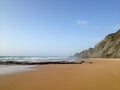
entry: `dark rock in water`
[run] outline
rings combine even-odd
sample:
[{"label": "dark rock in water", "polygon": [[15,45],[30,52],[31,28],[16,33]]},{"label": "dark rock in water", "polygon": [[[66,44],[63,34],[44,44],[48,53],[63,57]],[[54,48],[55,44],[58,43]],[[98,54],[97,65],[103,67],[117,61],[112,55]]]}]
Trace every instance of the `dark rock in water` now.
[{"label": "dark rock in water", "polygon": [[99,43],[95,45],[95,48],[90,48],[89,50],[85,50],[79,53],[77,53],[76,52],[75,57],[88,58],[92,57],[93,58],[120,58],[120,29],[115,33],[113,33],[108,35],[101,41]]},{"label": "dark rock in water", "polygon": [[83,63],[86,61],[81,61]]},{"label": "dark rock in water", "polygon": [[[81,64],[79,63],[66,61],[57,61],[51,62],[53,61],[49,62],[51,61],[47,62],[31,62],[23,61],[25,62],[13,61],[0,61],[0,65],[40,65],[53,64]],[[81,61],[81,63],[82,63],[82,62]]]}]

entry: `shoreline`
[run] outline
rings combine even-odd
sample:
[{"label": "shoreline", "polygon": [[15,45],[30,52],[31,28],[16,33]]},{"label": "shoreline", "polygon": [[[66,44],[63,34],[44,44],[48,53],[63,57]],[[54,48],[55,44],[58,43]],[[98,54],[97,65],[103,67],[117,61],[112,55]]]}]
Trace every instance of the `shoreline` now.
[{"label": "shoreline", "polygon": [[22,61],[0,61],[0,65],[40,65],[53,64],[82,64],[84,62],[82,61],[77,62],[75,61],[48,61],[40,62],[36,62],[24,61],[20,62]]},{"label": "shoreline", "polygon": [[6,75],[11,75],[16,73],[20,73],[29,71],[33,71],[37,69],[35,68],[38,66],[34,65],[0,65],[0,76],[3,75],[1,76]]},{"label": "shoreline", "polygon": [[[17,74],[7,75],[0,76],[0,90],[120,90],[120,59],[94,59],[90,58],[92,59],[87,59],[86,58],[86,63],[82,64],[62,64],[38,65],[34,68],[38,70],[18,73]],[[91,62],[89,61],[94,62],[91,64],[87,63],[87,62]]]}]

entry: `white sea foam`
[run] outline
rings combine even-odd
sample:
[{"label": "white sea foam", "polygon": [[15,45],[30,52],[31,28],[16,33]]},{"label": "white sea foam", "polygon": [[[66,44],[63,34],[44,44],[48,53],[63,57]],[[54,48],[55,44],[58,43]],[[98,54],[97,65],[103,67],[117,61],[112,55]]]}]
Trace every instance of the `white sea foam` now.
[{"label": "white sea foam", "polygon": [[17,61],[22,62],[26,61],[33,62],[40,62],[53,61],[71,61],[75,60],[71,57],[67,57],[53,56],[0,56],[0,61]]},{"label": "white sea foam", "polygon": [[26,71],[34,70],[36,69],[32,69],[36,66],[34,65],[0,65],[0,75],[3,75],[16,73]]}]

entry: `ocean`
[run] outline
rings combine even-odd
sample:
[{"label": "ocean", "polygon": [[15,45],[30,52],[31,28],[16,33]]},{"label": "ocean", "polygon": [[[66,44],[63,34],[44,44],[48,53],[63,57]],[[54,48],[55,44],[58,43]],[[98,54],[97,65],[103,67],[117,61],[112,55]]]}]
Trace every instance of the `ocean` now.
[{"label": "ocean", "polygon": [[32,62],[43,62],[52,61],[50,62],[59,61],[73,61],[76,59],[72,57],[55,56],[0,56],[0,61],[14,61],[25,62],[23,61]]}]

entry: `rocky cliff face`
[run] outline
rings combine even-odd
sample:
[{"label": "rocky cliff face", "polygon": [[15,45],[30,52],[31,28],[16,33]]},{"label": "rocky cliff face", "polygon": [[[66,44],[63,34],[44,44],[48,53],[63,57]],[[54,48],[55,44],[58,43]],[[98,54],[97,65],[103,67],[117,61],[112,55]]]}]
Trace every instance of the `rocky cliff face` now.
[{"label": "rocky cliff face", "polygon": [[[113,33],[106,36],[104,40],[103,38],[103,40],[94,46],[96,47],[92,50],[89,50],[89,53],[83,53],[85,54],[82,56],[82,53],[86,51],[86,50],[81,52],[80,54],[79,52],[80,57],[84,57],[85,56],[97,58],[120,58],[120,30],[119,30],[115,33]],[[84,55],[86,54],[87,54],[89,55]]]},{"label": "rocky cliff face", "polygon": [[93,51],[93,48],[89,48],[88,50],[85,50],[79,53],[77,53],[73,56],[80,58],[89,58],[91,55]]}]

